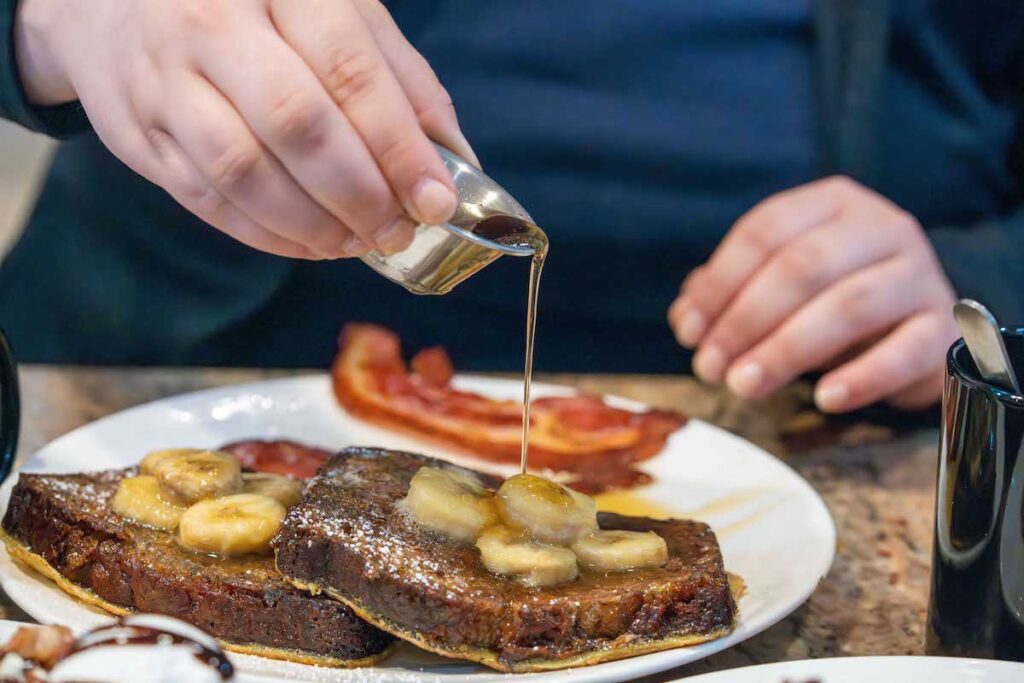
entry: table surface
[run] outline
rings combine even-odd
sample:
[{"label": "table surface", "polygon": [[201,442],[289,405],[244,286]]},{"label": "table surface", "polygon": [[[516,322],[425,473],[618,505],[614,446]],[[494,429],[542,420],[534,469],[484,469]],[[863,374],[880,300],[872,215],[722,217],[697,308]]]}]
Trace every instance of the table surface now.
[{"label": "table surface", "polygon": [[[715,670],[782,660],[854,655],[895,655],[922,654],[929,574],[937,439],[937,417],[918,421],[879,414],[869,417],[826,418],[810,408],[808,387],[798,384],[759,404],[743,403],[687,377],[619,375],[546,375],[537,379],[635,399],[652,405],[676,409],[731,430],[766,448],[805,477],[824,499],[835,520],[838,533],[837,555],[831,571],[807,602],[779,624],[737,646],[699,662],[653,677],[653,682]],[[22,429],[18,462],[64,432],[124,408],[177,393],[297,373],[290,371],[219,369],[109,369],[49,366],[21,367]],[[5,595],[0,595],[0,617],[29,620]]]}]

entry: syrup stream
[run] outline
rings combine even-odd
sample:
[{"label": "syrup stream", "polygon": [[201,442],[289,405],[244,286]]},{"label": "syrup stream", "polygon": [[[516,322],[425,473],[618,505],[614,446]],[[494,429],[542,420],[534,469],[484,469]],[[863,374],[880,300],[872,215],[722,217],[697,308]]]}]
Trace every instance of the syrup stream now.
[{"label": "syrup stream", "polygon": [[532,378],[537,305],[541,275],[548,246],[544,244],[543,248],[537,249],[532,258],[529,279],[529,286],[527,304],[523,406],[521,452],[521,473],[525,474],[527,470],[530,421],[531,382]]}]

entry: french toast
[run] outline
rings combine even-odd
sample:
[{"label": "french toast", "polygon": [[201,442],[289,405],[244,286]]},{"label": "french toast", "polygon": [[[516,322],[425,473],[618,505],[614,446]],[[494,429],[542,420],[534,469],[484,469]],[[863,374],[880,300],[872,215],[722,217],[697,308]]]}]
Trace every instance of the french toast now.
[{"label": "french toast", "polygon": [[221,559],[190,552],[180,547],[172,534],[131,524],[112,511],[108,503],[122,479],[136,471],[132,468],[81,474],[20,474],[3,519],[3,538],[12,557],[54,580],[62,589],[83,601],[120,615],[136,610],[171,615],[206,630],[233,651],[305,663],[332,666],[359,666],[382,659],[394,638],[364,622],[343,604],[296,589],[276,572],[272,558],[256,556]]},{"label": "french toast", "polygon": [[[668,561],[661,567],[611,574],[585,574],[571,583],[545,588],[531,588],[491,573],[483,566],[478,549],[432,532],[416,523],[399,503],[407,494],[411,478],[424,466],[454,468],[448,463],[414,454],[367,448],[349,448],[332,457],[307,487],[302,500],[290,509],[273,542],[278,570],[294,584],[316,594],[325,593],[352,607],[358,615],[380,628],[428,650],[481,663],[501,671],[526,672],[584,665],[702,642],[722,636],[732,630],[737,610],[716,538],[708,525],[695,521],[636,518],[601,512],[600,528],[656,532],[668,545]],[[500,479],[474,472],[487,487],[498,488]]]}]

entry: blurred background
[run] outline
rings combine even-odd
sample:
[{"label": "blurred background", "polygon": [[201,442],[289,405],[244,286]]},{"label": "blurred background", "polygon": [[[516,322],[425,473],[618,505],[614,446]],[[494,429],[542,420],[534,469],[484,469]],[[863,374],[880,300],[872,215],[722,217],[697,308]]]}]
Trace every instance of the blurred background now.
[{"label": "blurred background", "polygon": [[43,136],[32,134],[17,126],[6,121],[0,120],[0,260],[6,255],[24,224],[54,147],[54,142]]}]

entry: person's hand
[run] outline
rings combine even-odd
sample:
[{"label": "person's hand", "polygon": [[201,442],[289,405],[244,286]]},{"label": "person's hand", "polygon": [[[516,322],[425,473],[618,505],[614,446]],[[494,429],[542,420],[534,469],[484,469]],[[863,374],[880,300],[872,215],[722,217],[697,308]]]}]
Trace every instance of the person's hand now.
[{"label": "person's hand", "polygon": [[265,251],[294,257],[325,258],[359,255],[375,247],[391,253],[402,249],[412,240],[414,220],[434,223],[448,220],[456,207],[454,186],[430,138],[477,162],[461,133],[450,98],[423,57],[407,42],[382,5],[374,0],[21,0],[15,26],[16,55],[26,92],[35,105],[54,104],[79,99],[102,142],[127,165],[162,188],[193,213],[238,240]]},{"label": "person's hand", "polygon": [[669,312],[669,321],[681,345],[697,349],[693,369],[705,382],[725,382],[732,391],[743,398],[761,399],[804,372],[833,368],[819,380],[814,393],[818,408],[828,412],[846,412],[883,399],[902,408],[923,408],[941,398],[945,350],[958,336],[952,313],[955,295],[922,228],[913,217],[883,197],[845,177],[832,177],[774,195],[740,218],[706,264],[690,272]]}]

